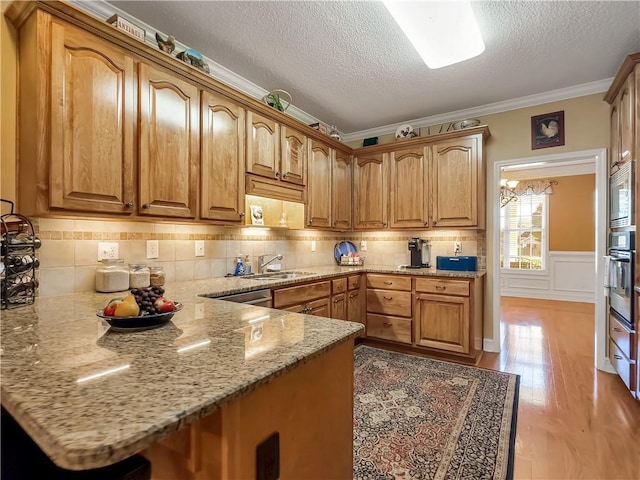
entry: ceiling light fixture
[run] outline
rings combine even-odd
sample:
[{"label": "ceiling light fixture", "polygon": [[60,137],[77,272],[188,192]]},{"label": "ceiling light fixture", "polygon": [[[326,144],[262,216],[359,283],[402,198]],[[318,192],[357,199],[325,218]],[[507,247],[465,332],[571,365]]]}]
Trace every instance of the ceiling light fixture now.
[{"label": "ceiling light fixture", "polygon": [[440,68],[472,58],[482,53],[485,48],[471,5],[469,1],[397,1],[389,0],[382,2],[411,42],[428,67],[432,69]]}]

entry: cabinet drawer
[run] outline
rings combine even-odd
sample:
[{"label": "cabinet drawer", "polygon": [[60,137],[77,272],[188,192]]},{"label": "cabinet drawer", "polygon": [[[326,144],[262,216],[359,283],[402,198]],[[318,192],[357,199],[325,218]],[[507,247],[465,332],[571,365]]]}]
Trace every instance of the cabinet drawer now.
[{"label": "cabinet drawer", "polygon": [[359,289],[359,288],[361,284],[361,280],[362,276],[360,275],[355,275],[353,276],[349,276],[348,279],[348,289],[351,290]]},{"label": "cabinet drawer", "polygon": [[367,289],[367,294],[366,299],[368,312],[397,316],[410,317],[412,313],[411,302],[412,296],[410,292],[383,290]]},{"label": "cabinet drawer", "polygon": [[466,280],[433,279],[427,279],[420,278],[416,280],[416,292],[435,293],[454,295],[469,296],[470,288],[470,281]]},{"label": "cabinet drawer", "polygon": [[609,357],[615,369],[629,390],[635,390],[635,381],[634,377],[635,369],[635,364],[625,356],[623,352],[618,348],[614,342],[610,338],[609,345],[610,350],[609,353]]},{"label": "cabinet drawer", "polygon": [[306,302],[324,297],[329,297],[331,292],[331,282],[328,281],[314,283],[279,289],[274,291],[273,296],[273,300],[274,308],[281,308],[287,306]]},{"label": "cabinet drawer", "polygon": [[335,296],[335,294],[339,294],[345,292],[347,289],[347,281],[346,276],[345,278],[341,278],[332,280],[332,292]]},{"label": "cabinet drawer", "polygon": [[412,323],[411,319],[400,318],[373,314],[367,314],[366,333],[368,337],[377,338],[411,344],[411,329]]},{"label": "cabinet drawer", "polygon": [[392,290],[396,290],[411,291],[411,277],[407,276],[406,277],[400,276],[385,275],[367,274],[367,288],[374,288]]},{"label": "cabinet drawer", "polygon": [[635,341],[635,332],[631,331],[612,315],[609,315],[609,327],[610,339],[614,341],[616,345],[624,354],[629,360],[636,360]]}]

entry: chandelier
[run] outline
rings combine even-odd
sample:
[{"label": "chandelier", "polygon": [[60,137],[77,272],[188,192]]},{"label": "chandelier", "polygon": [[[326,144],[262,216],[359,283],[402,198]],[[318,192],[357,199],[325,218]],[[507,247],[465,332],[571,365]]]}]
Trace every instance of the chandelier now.
[{"label": "chandelier", "polygon": [[500,204],[502,208],[512,201],[517,201],[517,197],[523,195],[548,195],[553,193],[552,186],[559,183],[555,180],[526,180],[522,182],[515,180],[500,179]]},{"label": "chandelier", "polygon": [[517,201],[517,195],[515,189],[519,182],[518,180],[512,180],[500,179],[500,204],[502,208],[511,201]]}]

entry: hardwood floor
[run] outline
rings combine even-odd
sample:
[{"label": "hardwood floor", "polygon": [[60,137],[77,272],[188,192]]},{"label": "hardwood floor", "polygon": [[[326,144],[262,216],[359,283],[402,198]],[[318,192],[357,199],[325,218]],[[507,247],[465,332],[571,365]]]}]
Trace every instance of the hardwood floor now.
[{"label": "hardwood floor", "polygon": [[516,445],[515,479],[640,479],[640,403],[631,396],[618,376],[598,371],[594,366],[594,306],[590,304],[507,297],[502,297],[502,350],[500,354],[485,353],[478,366],[490,368],[521,375]]}]

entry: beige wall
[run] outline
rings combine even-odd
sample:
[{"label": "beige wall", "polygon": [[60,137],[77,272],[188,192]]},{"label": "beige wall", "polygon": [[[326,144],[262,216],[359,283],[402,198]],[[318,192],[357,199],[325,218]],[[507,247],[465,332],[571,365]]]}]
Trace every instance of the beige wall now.
[{"label": "beige wall", "polygon": [[[15,201],[16,197],[15,183],[16,112],[16,76],[17,54],[17,34],[15,30],[5,17],[1,14],[0,19],[0,178],[0,197]],[[0,8],[3,13],[9,2],[1,1]],[[3,205],[2,214],[7,211]]]},{"label": "beige wall", "polygon": [[559,183],[553,187],[553,193],[549,198],[549,251],[574,251],[595,252],[595,174],[588,175],[564,176],[556,178]]}]

